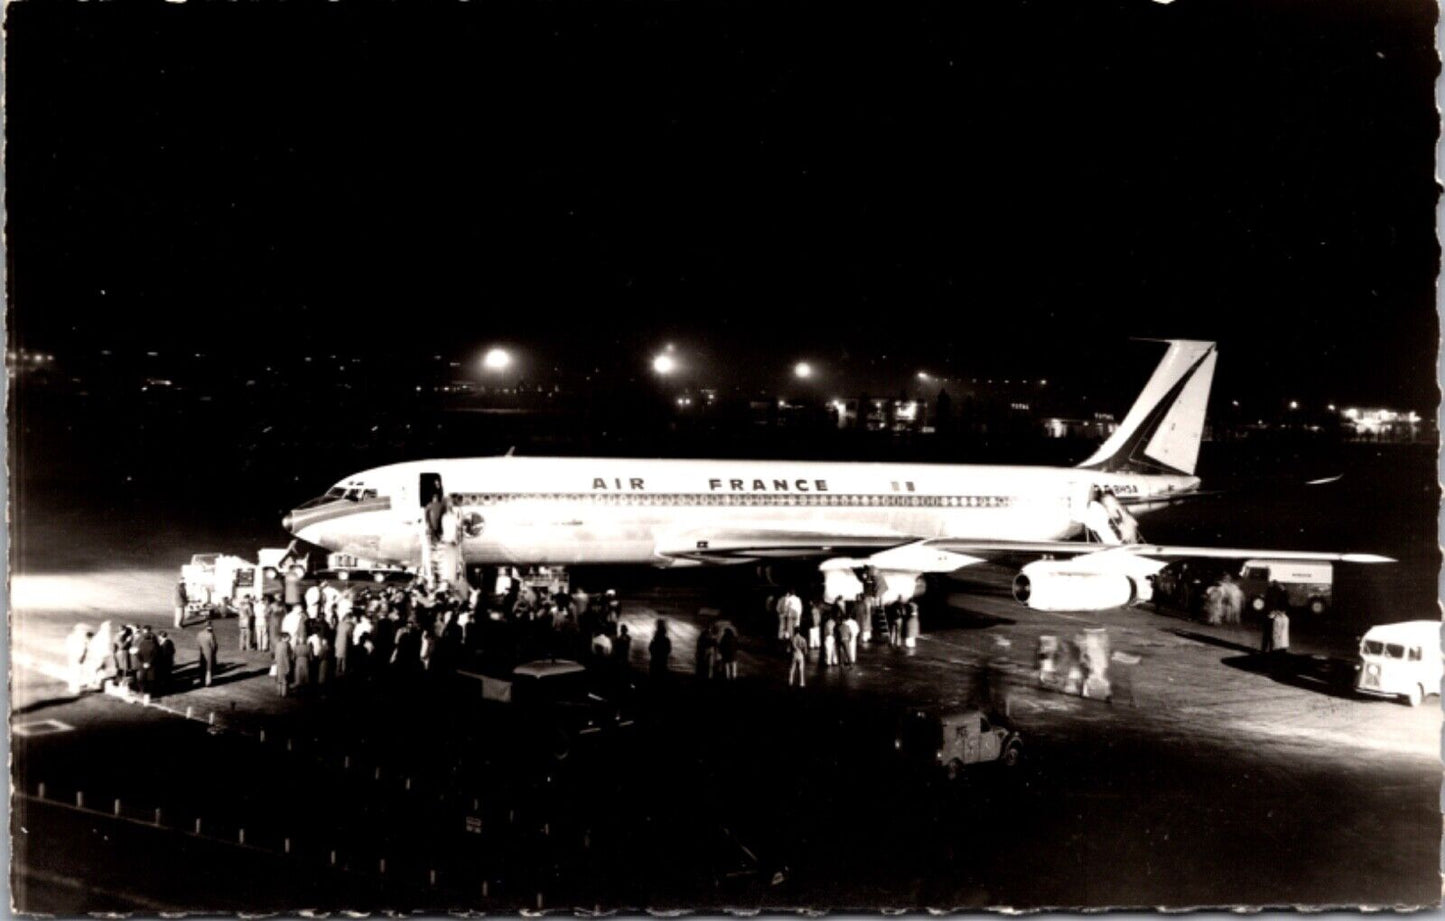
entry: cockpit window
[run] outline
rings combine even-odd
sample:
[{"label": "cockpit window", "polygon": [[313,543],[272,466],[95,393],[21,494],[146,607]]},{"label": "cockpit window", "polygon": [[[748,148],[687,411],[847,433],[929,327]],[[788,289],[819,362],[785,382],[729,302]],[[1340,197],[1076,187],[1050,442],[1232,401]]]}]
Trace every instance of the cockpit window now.
[{"label": "cockpit window", "polygon": [[374,499],[378,497],[377,489],[363,489],[361,497],[363,499]]}]

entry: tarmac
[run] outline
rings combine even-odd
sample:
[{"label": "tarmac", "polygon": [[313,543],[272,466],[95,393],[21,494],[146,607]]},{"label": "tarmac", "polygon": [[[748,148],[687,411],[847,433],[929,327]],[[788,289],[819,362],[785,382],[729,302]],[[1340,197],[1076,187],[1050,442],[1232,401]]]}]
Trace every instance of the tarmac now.
[{"label": "tarmac", "polygon": [[[787,664],[764,612],[741,616],[740,680],[727,686],[692,679],[699,611],[716,606],[710,583],[670,577],[622,590],[639,682],[655,618],[669,619],[674,681],[646,692],[641,730],[545,772],[522,769],[503,752],[476,752],[468,706],[451,695],[392,688],[339,688],[327,700],[277,697],[264,653],[238,651],[235,621],[216,621],[223,666],[216,683],[143,702],[90,692],[77,699],[65,691],[59,653],[71,623],[105,617],[170,629],[170,611],[146,606],[169,578],[149,569],[47,576],[41,586],[17,576],[12,699],[14,894],[21,911],[367,909],[884,908],[1433,905],[1439,902],[1440,699],[1417,708],[1351,694],[1348,652],[1334,636],[1296,619],[1290,655],[1261,657],[1256,628],[1205,625],[1140,606],[1081,615],[1030,611],[1008,597],[1008,572],[984,565],[934,599],[916,650],[866,645],[854,670],[810,668],[805,690],[786,687]],[[917,782],[890,761],[895,716],[903,705],[953,705],[985,696],[1006,713],[1025,738],[1025,763],[1011,778],[980,773],[959,787]],[[1035,659],[1041,635],[1071,637],[1089,626],[1106,628],[1112,649],[1113,700],[1088,700],[1039,687]],[[193,677],[196,625],[176,633],[180,679]]]}]

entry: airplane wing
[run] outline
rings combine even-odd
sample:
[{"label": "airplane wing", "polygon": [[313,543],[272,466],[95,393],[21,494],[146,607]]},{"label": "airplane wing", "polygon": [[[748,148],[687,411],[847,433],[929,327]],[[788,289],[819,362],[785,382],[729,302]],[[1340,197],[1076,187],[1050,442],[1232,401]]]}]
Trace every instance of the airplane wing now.
[{"label": "airplane wing", "polygon": [[928,546],[965,554],[1066,555],[1084,555],[1110,550],[1151,558],[1176,559],[1190,558],[1237,559],[1263,558],[1277,560],[1328,562],[1343,562],[1367,564],[1396,562],[1393,558],[1367,553],[1340,553],[1305,551],[1290,551],[1255,548],[1227,548],[1149,544],[1103,544],[1080,541],[997,541],[941,538],[927,541]]}]

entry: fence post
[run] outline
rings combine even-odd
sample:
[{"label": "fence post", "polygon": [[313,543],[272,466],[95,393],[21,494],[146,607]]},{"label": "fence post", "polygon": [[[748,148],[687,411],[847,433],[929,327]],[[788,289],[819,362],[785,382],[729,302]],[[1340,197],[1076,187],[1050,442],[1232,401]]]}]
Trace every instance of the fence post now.
[{"label": "fence post", "polygon": [[160,826],[162,823],[162,811],[160,807],[156,807],[154,811],[155,816],[154,823],[156,826]]},{"label": "fence post", "polygon": [[283,847],[284,853],[289,854],[291,853],[291,839],[287,836],[283,841]]},{"label": "fence post", "polygon": [[45,799],[46,795],[46,786],[44,782],[40,782],[38,785],[38,799]]},{"label": "fence post", "polygon": [[120,816],[122,811],[122,807],[121,800],[117,797],[114,801],[114,815]]},{"label": "fence post", "polygon": [[199,836],[202,832],[202,819],[198,816],[195,821],[195,834]]},{"label": "fence post", "polygon": [[76,791],[76,804],[77,808],[84,808],[84,796],[83,791]]},{"label": "fence post", "polygon": [[245,844],[245,831],[243,827],[238,830],[238,842],[243,845]]},{"label": "fence post", "polygon": [[331,866],[336,866],[337,862],[337,854],[336,850],[332,849],[329,854],[329,861]]}]

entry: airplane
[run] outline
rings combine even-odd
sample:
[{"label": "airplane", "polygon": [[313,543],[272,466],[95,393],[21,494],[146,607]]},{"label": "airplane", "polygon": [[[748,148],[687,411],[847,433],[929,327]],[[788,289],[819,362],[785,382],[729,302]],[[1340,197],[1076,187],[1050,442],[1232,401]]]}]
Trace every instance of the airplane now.
[{"label": "airplane", "polygon": [[[1120,426],[1086,460],[1073,467],[935,464],[523,457],[503,456],[412,461],[360,471],[289,512],[282,527],[306,542],[368,560],[426,570],[441,544],[451,544],[455,563],[509,565],[642,564],[663,567],[818,560],[828,598],[855,593],[860,570],[871,572],[884,599],[913,596],[920,575],[950,573],[988,559],[1033,557],[1013,580],[1014,597],[1033,609],[1060,611],[1101,610],[1150,599],[1152,575],[1179,558],[1271,559],[1376,563],[1392,561],[1374,554],[1177,546],[1124,542],[1098,500],[1103,489],[1133,517],[1201,494],[1194,474],[1218,351],[1215,342],[1165,339],[1166,352]],[[425,512],[434,498],[452,526],[439,542]]]}]

